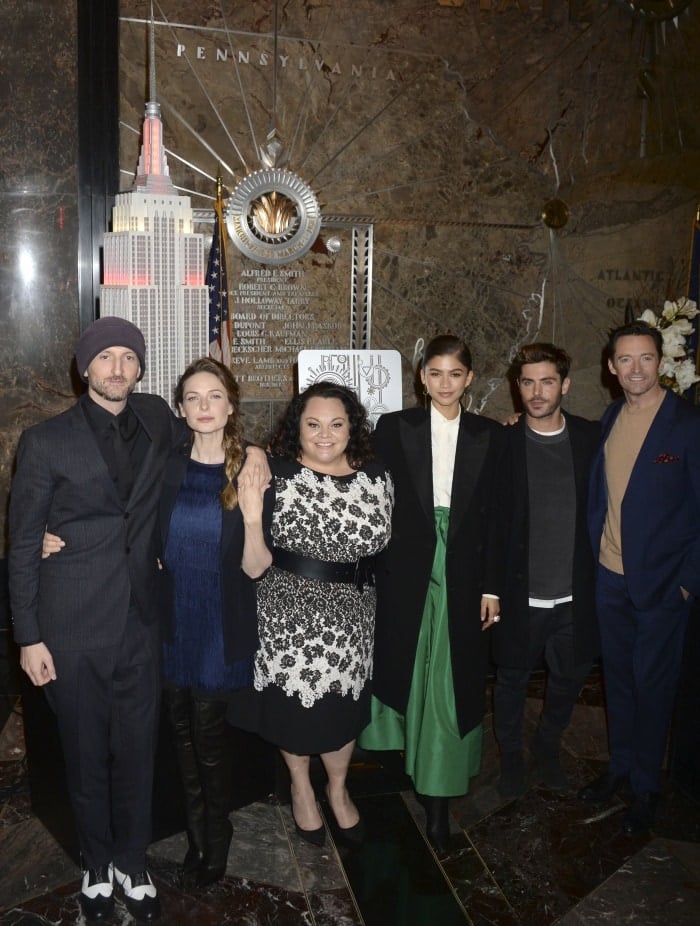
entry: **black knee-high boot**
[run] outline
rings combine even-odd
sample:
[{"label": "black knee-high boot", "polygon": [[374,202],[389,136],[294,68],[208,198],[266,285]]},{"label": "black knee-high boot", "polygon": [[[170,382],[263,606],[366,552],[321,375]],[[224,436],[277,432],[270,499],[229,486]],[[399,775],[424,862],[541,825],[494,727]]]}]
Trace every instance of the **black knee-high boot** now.
[{"label": "black knee-high boot", "polygon": [[205,801],[200,778],[199,765],[193,741],[193,702],[190,689],[165,689],[163,696],[167,714],[173,734],[179,771],[183,788],[189,848],[183,862],[181,876],[186,886],[192,886],[196,881],[197,874],[204,858],[206,834]]},{"label": "black knee-high boot", "polygon": [[197,884],[203,887],[218,881],[224,875],[233,831],[229,818],[231,806],[231,752],[226,719],[226,703],[218,700],[202,700],[195,698],[194,703],[194,743],[199,765],[199,772],[204,796],[205,830],[204,857],[198,871]]},{"label": "black knee-high boot", "polygon": [[426,813],[426,834],[430,843],[436,851],[443,852],[447,850],[449,834],[448,798],[416,794]]}]

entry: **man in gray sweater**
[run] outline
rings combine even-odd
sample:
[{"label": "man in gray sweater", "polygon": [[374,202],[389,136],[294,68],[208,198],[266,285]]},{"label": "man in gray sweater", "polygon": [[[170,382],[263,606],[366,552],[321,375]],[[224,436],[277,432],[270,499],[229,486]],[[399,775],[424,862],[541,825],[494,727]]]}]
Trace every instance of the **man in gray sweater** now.
[{"label": "man in gray sweater", "polygon": [[526,791],[526,772],[522,741],[522,730],[527,687],[533,669],[543,658],[548,671],[544,704],[536,734],[530,745],[541,781],[550,788],[565,789],[568,783],[560,762],[560,737],[569,722],[578,693],[599,649],[594,599],[595,562],[586,521],[590,466],[599,442],[599,424],[561,411],[562,400],[569,390],[570,359],[564,350],[546,342],[523,346],[513,361],[512,372],[525,411],[515,426],[508,427],[508,443],[499,487],[507,533],[505,548],[505,584],[501,599],[502,619],[491,640],[498,675],[494,695],[495,732],[501,753],[500,795],[507,798],[519,797]]}]

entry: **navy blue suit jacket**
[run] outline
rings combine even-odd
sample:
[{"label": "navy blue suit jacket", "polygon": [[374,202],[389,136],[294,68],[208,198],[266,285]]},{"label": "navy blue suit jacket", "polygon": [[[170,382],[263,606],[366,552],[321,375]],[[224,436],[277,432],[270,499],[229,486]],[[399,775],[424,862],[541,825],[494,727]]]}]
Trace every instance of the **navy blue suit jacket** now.
[{"label": "navy blue suit jacket", "polygon": [[[695,596],[700,596],[700,408],[667,391],[638,455],[622,502],[621,521],[623,566],[629,595],[636,608],[645,609],[678,599],[681,585]],[[602,442],[593,463],[589,499],[589,525],[594,551],[598,552],[607,508],[607,488],[605,475],[604,444],[623,405],[622,398],[611,405],[602,417]]]}]

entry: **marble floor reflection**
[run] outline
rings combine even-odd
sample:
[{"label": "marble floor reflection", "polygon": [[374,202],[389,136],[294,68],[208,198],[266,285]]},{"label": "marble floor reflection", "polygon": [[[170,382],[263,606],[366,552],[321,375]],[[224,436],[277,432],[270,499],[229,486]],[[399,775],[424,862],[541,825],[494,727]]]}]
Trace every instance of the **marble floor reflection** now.
[{"label": "marble floor reflection", "polygon": [[[605,725],[599,677],[594,671],[583,690],[564,744],[564,763],[571,782],[570,792],[547,791],[531,773],[528,791],[521,800],[503,801],[497,794],[498,758],[489,717],[486,721],[482,771],[468,795],[451,803],[451,837],[447,852],[436,856],[424,838],[424,817],[395,753],[355,753],[349,784],[367,825],[366,839],[360,847],[349,848],[341,844],[328,807],[321,801],[328,834],[325,849],[315,849],[296,836],[289,805],[272,796],[231,813],[235,834],[224,881],[206,891],[183,891],[177,880],[177,865],[186,848],[181,832],[151,845],[150,860],[163,902],[164,925],[248,926],[308,924],[314,926],[527,926],[615,924],[695,926],[700,922],[700,811],[697,805],[668,783],[653,833],[636,839],[626,838],[619,829],[625,801],[617,798],[595,812],[577,802],[574,790],[598,771],[606,758]],[[78,903],[79,869],[31,809],[19,699],[15,699],[0,715],[0,923],[15,926],[82,923]],[[533,734],[541,703],[543,683],[536,677],[531,683],[526,716],[527,736]],[[132,919],[119,902],[112,922],[128,925]],[[322,794],[323,777],[318,769],[318,794]]]}]

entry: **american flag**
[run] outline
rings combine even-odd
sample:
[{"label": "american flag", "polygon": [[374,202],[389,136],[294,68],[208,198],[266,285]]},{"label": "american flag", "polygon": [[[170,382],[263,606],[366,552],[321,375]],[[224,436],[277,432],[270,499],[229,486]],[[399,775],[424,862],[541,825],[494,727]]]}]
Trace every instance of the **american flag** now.
[{"label": "american flag", "polygon": [[215,205],[215,218],[213,238],[211,246],[205,280],[209,290],[209,356],[231,367],[231,336],[225,231],[221,196],[218,196]]},{"label": "american flag", "polygon": [[[688,280],[688,298],[695,302],[696,306],[700,306],[700,204],[697,209],[691,237]],[[696,366],[696,371],[700,371],[700,315],[696,315],[692,322],[693,332],[688,338],[688,355],[695,358]],[[698,383],[686,393],[686,397],[697,404],[700,400],[700,383]]]}]

